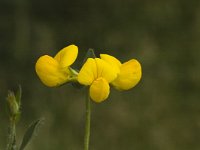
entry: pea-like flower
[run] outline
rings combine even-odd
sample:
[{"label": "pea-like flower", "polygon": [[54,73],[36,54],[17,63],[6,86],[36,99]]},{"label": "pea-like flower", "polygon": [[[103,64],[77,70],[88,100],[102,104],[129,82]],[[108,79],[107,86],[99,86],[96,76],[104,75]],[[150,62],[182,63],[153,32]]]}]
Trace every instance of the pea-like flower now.
[{"label": "pea-like flower", "polygon": [[77,74],[76,73],[73,69],[70,68],[70,65],[72,65],[76,59],[78,54],[78,47],[74,45],[69,45],[58,52],[55,56],[56,57],[52,57],[48,55],[41,56],[37,61],[35,67],[36,72],[40,79],[46,86],[51,87],[59,86],[60,85],[70,81],[73,81]]},{"label": "pea-like flower", "polygon": [[117,76],[117,70],[110,65],[110,64],[103,60],[99,58],[94,58],[96,59],[90,58],[89,57],[81,69],[78,75],[78,82],[84,85],[89,86],[90,86],[89,91],[91,99],[95,101],[96,102],[101,102],[107,99],[109,95],[110,91],[110,88],[109,83],[113,82]]},{"label": "pea-like flower", "polygon": [[102,60],[103,60],[109,63],[116,71],[117,69],[117,78],[113,81],[111,83],[116,89],[121,90],[128,90],[134,87],[140,80],[142,75],[142,71],[140,63],[135,59],[132,59],[124,63],[122,63],[116,58],[107,54],[101,54],[100,56]]}]

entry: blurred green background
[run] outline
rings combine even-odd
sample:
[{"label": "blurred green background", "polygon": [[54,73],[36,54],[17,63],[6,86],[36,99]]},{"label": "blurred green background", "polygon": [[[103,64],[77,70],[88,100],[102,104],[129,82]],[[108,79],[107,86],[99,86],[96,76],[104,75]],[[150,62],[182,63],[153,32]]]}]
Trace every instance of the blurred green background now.
[{"label": "blurred green background", "polygon": [[84,118],[85,107],[84,102],[84,90],[73,89],[71,85],[67,85],[57,88],[48,88],[41,83],[35,73],[34,66],[39,56],[46,54],[54,56],[62,48],[73,43],[79,47],[79,57],[73,67],[80,67],[83,58],[88,48],[95,48],[96,54],[105,53],[115,56],[123,62],[132,58],[136,58],[142,63],[143,75],[141,82],[134,88],[128,91],[120,92],[112,89],[108,100],[100,104],[92,104],[91,140],[90,145],[92,150],[200,150],[200,143],[200,61],[200,1],[196,0],[191,1],[181,0],[154,1],[144,0],[103,0],[99,1],[87,0],[83,1],[79,0],[66,1],[40,0],[0,0],[0,150],[4,149],[6,145],[8,120],[5,110],[5,98],[9,89],[16,90],[18,83],[22,85],[23,92],[22,101],[22,115],[21,120],[17,127],[18,143],[30,122],[41,117],[46,119],[40,127],[32,143],[28,145],[27,150],[83,150]]}]

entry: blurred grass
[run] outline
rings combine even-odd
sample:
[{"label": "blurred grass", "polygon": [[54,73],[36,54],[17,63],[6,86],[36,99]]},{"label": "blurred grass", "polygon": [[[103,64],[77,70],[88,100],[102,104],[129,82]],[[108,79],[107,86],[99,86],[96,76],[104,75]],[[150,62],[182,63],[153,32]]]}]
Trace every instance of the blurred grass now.
[{"label": "blurred grass", "polygon": [[38,57],[44,54],[54,55],[63,47],[73,43],[79,46],[79,57],[74,67],[80,66],[84,55],[88,48],[94,48],[97,54],[108,53],[115,56],[123,61],[133,58],[139,59],[143,68],[143,78],[139,85],[130,91],[120,92],[113,90],[108,100],[101,104],[93,104],[92,121],[91,149],[99,150],[103,149],[116,150],[124,149],[129,150],[135,149],[140,150],[199,150],[200,130],[199,92],[200,86],[200,50],[200,14],[200,2],[175,0],[161,1],[118,0],[86,1],[41,1],[37,0],[27,1],[10,1],[0,0],[0,7],[0,79],[0,149],[4,148],[6,141],[6,135],[8,122],[5,110],[5,99],[8,89],[17,89],[17,85],[21,83],[23,90],[23,110],[21,121],[18,126],[18,133],[19,139],[31,121],[40,117],[46,118],[44,125],[40,127],[38,135],[26,149],[32,150],[37,149],[46,149],[50,150],[61,149],[81,149],[83,145],[84,115],[84,106],[83,91],[77,90],[68,85],[58,88],[48,88],[42,85],[35,73],[34,65]]}]

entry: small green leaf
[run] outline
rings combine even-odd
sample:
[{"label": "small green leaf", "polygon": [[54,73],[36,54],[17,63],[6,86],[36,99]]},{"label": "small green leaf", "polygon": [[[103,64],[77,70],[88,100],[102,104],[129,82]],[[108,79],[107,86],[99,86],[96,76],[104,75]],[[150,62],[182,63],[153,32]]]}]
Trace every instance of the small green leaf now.
[{"label": "small green leaf", "polygon": [[19,85],[19,88],[17,92],[15,98],[16,96],[16,100],[20,108],[21,104],[22,90],[21,85]]},{"label": "small green leaf", "polygon": [[35,131],[40,123],[41,123],[41,119],[39,119],[35,121],[31,124],[30,125],[26,131],[23,138],[21,145],[19,150],[23,150],[30,141],[33,136],[35,132]]},{"label": "small green leaf", "polygon": [[85,56],[83,63],[84,64],[88,58],[96,58],[96,56],[93,49],[90,48],[90,50],[89,48]]}]

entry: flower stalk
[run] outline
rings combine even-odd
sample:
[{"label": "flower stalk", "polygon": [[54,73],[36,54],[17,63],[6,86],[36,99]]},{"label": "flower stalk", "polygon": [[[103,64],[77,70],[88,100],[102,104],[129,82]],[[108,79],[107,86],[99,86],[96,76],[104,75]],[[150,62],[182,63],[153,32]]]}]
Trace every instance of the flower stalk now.
[{"label": "flower stalk", "polygon": [[10,120],[9,134],[8,141],[7,149],[5,150],[16,150],[17,149],[16,142],[16,124],[15,120]]},{"label": "flower stalk", "polygon": [[21,100],[21,96],[22,90],[21,92],[21,88],[19,85],[19,89],[15,96],[14,92],[10,91],[8,92],[7,101],[7,105],[9,117],[10,124],[8,136],[8,140],[7,149],[5,150],[15,150],[17,149],[16,142],[16,126],[18,119],[19,121],[20,114]]},{"label": "flower stalk", "polygon": [[90,133],[90,129],[91,115],[91,105],[89,92],[87,87],[86,94],[86,100],[85,102],[86,106],[86,110],[85,125],[85,130],[84,145],[84,150],[89,150]]}]

